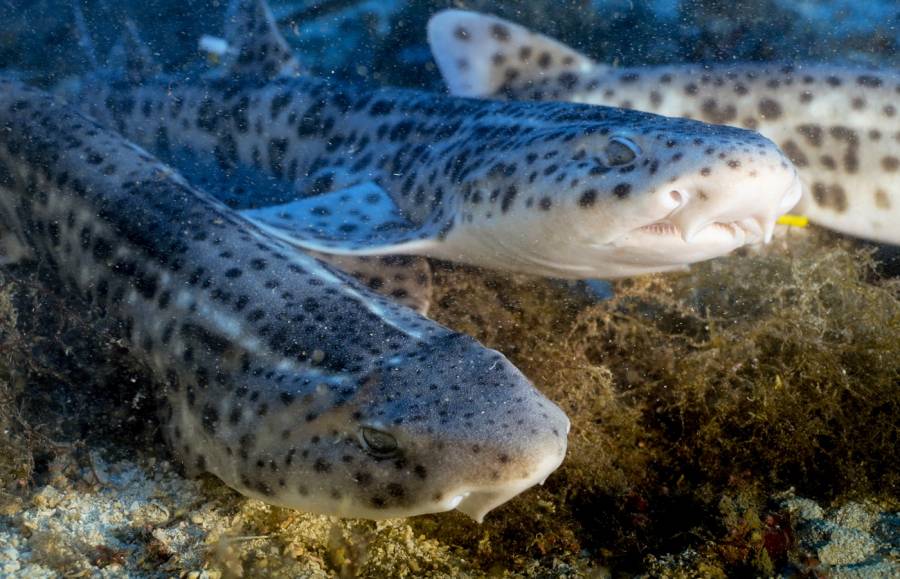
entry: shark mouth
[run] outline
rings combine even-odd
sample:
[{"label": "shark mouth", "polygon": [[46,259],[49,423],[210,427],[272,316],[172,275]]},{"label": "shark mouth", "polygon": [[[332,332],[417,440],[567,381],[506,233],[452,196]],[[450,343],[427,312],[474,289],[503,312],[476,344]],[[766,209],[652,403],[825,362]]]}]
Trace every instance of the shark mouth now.
[{"label": "shark mouth", "polygon": [[774,222],[764,222],[760,220],[751,218],[738,221],[726,222],[714,222],[709,224],[688,228],[683,228],[670,221],[664,220],[656,222],[638,228],[633,232],[652,235],[659,237],[678,237],[688,244],[697,242],[712,241],[718,239],[737,245],[752,244],[763,242],[768,243],[772,238],[774,227]]},{"label": "shark mouth", "polygon": [[[690,203],[690,194],[674,189],[669,195],[678,205],[664,218],[633,230],[630,235],[649,235],[659,238],[671,238],[680,237],[685,244],[712,244],[741,245],[771,242],[777,218],[791,209],[799,200],[802,195],[802,187],[799,176],[795,174],[792,182],[783,192],[777,207],[752,213],[748,216],[735,220],[727,220],[703,219],[682,210]],[[733,207],[729,212],[733,215],[741,212]]]},{"label": "shark mouth", "polygon": [[440,510],[451,510],[455,509],[467,515],[478,523],[482,523],[486,514],[490,511],[535,485],[543,485],[549,475],[559,467],[563,460],[565,452],[557,454],[548,454],[541,463],[537,465],[531,476],[523,479],[509,481],[503,485],[492,486],[488,488],[466,490],[461,492],[452,493],[450,499],[445,502]]}]

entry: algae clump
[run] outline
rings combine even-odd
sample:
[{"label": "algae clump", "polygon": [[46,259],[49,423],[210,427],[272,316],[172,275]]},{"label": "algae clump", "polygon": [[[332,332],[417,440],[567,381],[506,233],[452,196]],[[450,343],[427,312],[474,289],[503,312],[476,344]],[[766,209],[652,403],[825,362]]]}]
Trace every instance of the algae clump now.
[{"label": "algae clump", "polygon": [[[877,278],[870,253],[843,243],[825,250],[818,236],[758,255],[738,256],[703,264],[684,275],[651,276],[616,284],[614,299],[586,305],[561,286],[549,282],[445,268],[439,275],[438,319],[501,350],[572,417],[568,459],[544,489],[535,490],[491,515],[484,526],[502,557],[527,550],[531,557],[560,556],[578,546],[624,567],[640,566],[641,552],[676,551],[703,543],[729,541],[719,502],[738,495],[759,506],[758,517],[764,516],[764,497],[793,486],[802,495],[828,500],[874,495],[897,501],[900,465],[897,443],[900,425],[900,284]],[[772,570],[771,554],[758,550],[758,534],[745,533],[754,555],[739,563],[764,573]],[[519,541],[516,529],[553,536],[555,540]],[[470,549],[476,548],[474,531],[459,539]],[[738,564],[733,557],[719,557],[726,568]],[[552,504],[555,514],[547,518],[544,505]]]}]

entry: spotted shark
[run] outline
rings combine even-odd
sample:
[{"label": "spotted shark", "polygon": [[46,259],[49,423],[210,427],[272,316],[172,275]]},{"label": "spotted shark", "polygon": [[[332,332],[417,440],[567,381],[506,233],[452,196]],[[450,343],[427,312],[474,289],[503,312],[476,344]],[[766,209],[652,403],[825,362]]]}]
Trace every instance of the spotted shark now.
[{"label": "spotted shark", "polygon": [[428,24],[428,38],[435,60],[452,94],[473,97],[565,101],[615,106],[754,129],[779,144],[798,169],[807,191],[795,210],[817,224],[856,237],[900,245],[900,72],[824,65],[785,65],[766,63],[699,65],[692,64],[618,69],[600,64],[555,40],[494,16],[459,10],[445,10],[434,15]]},{"label": "spotted shark", "polygon": [[264,1],[238,0],[229,7],[229,29],[250,32],[226,38],[231,68],[203,78],[148,77],[140,82],[85,81],[76,99],[90,114],[173,164],[192,182],[215,172],[221,199],[270,234],[307,250],[342,256],[412,255],[438,258],[505,270],[564,278],[612,278],[673,269],[770,238],[776,218],[797,202],[801,189],[795,168],[774,143],[750,131],[614,108],[565,103],[492,102],[392,88],[370,89],[338,84],[301,74],[286,51],[271,48],[285,44]]},{"label": "spotted shark", "polygon": [[538,482],[542,482],[564,459],[569,421],[561,410],[541,395],[503,355],[449,330],[360,285],[344,273],[312,257],[248,221],[131,142],[43,92],[4,78],[0,83],[0,265],[13,273],[28,260],[47,272],[48,289],[78,303],[99,329],[125,344],[158,385],[162,432],[188,470],[210,472],[241,493],[276,505],[332,515],[378,519],[458,509],[476,519]]}]

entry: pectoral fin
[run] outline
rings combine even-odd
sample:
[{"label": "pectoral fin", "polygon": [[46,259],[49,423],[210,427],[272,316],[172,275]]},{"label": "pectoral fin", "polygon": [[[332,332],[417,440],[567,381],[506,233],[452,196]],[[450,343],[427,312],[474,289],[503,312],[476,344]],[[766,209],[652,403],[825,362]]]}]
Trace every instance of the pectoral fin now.
[{"label": "pectoral fin", "polygon": [[427,255],[428,249],[439,243],[443,223],[431,221],[421,224],[412,223],[400,210],[389,194],[372,181],[330,193],[308,197],[280,205],[244,210],[240,214],[275,236],[304,249],[339,255],[387,255],[392,254]]}]

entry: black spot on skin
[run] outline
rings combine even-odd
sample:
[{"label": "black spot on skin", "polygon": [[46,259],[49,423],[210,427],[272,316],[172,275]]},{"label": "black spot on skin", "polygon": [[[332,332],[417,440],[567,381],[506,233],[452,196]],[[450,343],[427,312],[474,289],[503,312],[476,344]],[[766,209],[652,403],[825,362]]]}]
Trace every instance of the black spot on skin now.
[{"label": "black spot on skin", "polygon": [[504,193],[501,202],[501,212],[506,213],[511,206],[518,192],[518,191],[515,185],[510,185]]},{"label": "black spot on skin", "polygon": [[217,409],[211,405],[209,404],[204,406],[202,414],[202,422],[204,430],[209,434],[213,434],[219,421],[219,415]]},{"label": "black spot on skin", "polygon": [[847,210],[847,197],[843,188],[839,185],[826,185],[822,183],[814,183],[812,192],[814,201],[822,207],[832,209],[840,214]]},{"label": "black spot on skin", "polygon": [[790,160],[798,167],[805,167],[809,165],[809,161],[807,157],[795,141],[789,139],[782,144],[781,147]]},{"label": "black spot on skin", "polygon": [[319,473],[325,473],[330,472],[331,468],[331,464],[323,459],[319,457],[315,462],[313,466],[315,471]]},{"label": "black spot on skin", "polygon": [[797,128],[800,133],[806,140],[809,144],[815,147],[820,147],[823,142],[823,134],[824,132],[821,126],[815,125],[802,125]]},{"label": "black spot on skin", "polygon": [[761,116],[766,119],[778,119],[782,114],[782,107],[777,101],[767,98],[763,98],[759,103],[758,109]]},{"label": "black spot on skin", "polygon": [[622,199],[626,197],[630,194],[631,190],[631,185],[627,183],[619,183],[614,187],[613,192],[617,198]]},{"label": "black spot on skin", "polygon": [[703,103],[701,109],[704,115],[705,119],[713,123],[720,124],[730,123],[737,118],[737,109],[732,103],[721,107],[715,99],[706,99]]},{"label": "black spot on skin", "polygon": [[468,30],[462,26],[458,26],[454,31],[454,36],[459,40],[464,41],[468,41],[470,38],[470,34]]},{"label": "black spot on skin", "polygon": [[540,209],[545,210],[549,210],[552,206],[552,200],[548,197],[542,197],[539,202],[539,205]]},{"label": "black spot on skin", "polygon": [[494,23],[491,27],[491,36],[496,40],[500,42],[508,42],[510,38],[510,33],[508,28],[502,24],[498,23]]},{"label": "black spot on skin", "polygon": [[97,237],[94,242],[93,253],[94,259],[98,261],[105,261],[111,257],[113,250],[112,246],[105,238]]},{"label": "black spot on skin", "polygon": [[598,193],[596,189],[588,189],[583,192],[579,199],[579,205],[583,208],[587,208],[591,207],[596,203],[597,195]]},{"label": "black spot on skin", "polygon": [[861,75],[857,77],[857,84],[864,87],[875,88],[881,87],[883,83],[882,79],[876,76],[872,75]]}]

